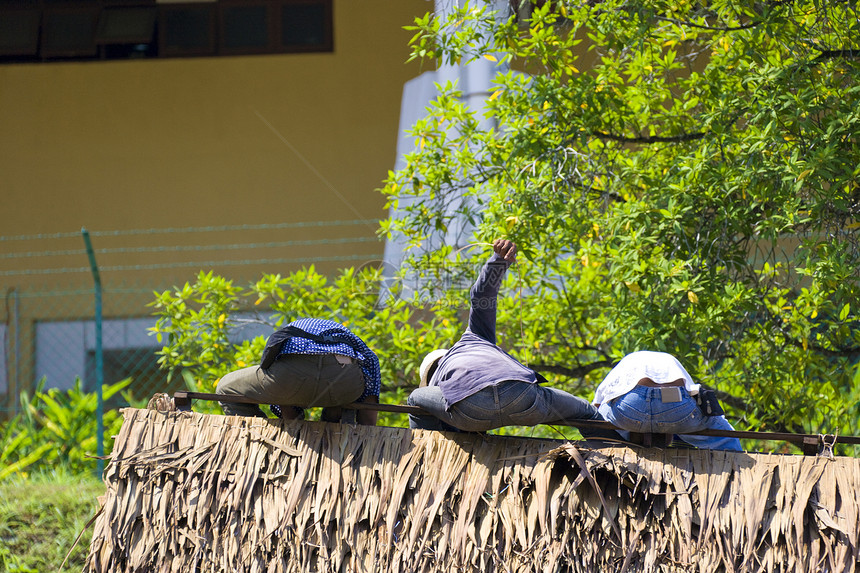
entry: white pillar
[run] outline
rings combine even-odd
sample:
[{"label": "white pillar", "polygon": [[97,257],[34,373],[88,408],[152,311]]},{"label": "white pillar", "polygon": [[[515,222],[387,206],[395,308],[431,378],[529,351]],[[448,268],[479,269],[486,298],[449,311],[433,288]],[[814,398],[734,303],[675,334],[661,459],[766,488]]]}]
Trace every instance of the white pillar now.
[{"label": "white pillar", "polygon": [[[404,132],[425,115],[425,110],[433,99],[439,95],[435,85],[444,85],[449,81],[456,82],[462,94],[462,99],[473,111],[484,129],[493,127],[492,121],[484,118],[483,111],[486,102],[491,93],[494,76],[505,68],[485,58],[478,58],[467,64],[442,65],[435,71],[427,72],[405,83],[402,98],[395,170],[402,169],[405,165],[403,157],[414,149],[414,140]],[[387,281],[395,277],[404,258],[405,240],[401,237],[394,237],[386,242],[384,258],[384,274]],[[473,229],[467,221],[454,219],[449,226],[445,242],[455,246],[463,246],[471,240]],[[460,0],[435,0],[435,11],[438,16],[453,12]],[[509,4],[506,0],[493,0],[497,11],[505,18]],[[417,198],[399,200],[404,207],[421,201]],[[452,215],[461,204],[455,201],[448,207]],[[394,218],[398,218],[398,212],[393,207],[389,215]],[[414,284],[400,285],[406,289],[415,288]],[[391,293],[385,291],[382,298],[383,303]],[[441,245],[426,245],[428,251]],[[392,291],[396,291],[392,282],[386,282]],[[468,200],[461,196],[460,201]]]}]

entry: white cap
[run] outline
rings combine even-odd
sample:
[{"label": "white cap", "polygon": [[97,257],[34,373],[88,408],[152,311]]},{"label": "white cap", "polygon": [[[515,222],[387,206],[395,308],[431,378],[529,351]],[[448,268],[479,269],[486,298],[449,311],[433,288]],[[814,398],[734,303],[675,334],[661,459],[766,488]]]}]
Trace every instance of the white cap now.
[{"label": "white cap", "polygon": [[423,360],[419,368],[420,386],[427,386],[429,382],[428,378],[428,374],[433,366],[447,353],[448,349],[436,349],[427,354]]}]

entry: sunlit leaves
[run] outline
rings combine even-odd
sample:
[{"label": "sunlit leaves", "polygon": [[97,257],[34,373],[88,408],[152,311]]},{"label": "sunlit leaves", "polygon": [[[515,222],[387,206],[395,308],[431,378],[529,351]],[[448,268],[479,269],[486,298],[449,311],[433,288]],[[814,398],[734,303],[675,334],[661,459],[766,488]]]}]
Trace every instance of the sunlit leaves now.
[{"label": "sunlit leaves", "polygon": [[[848,389],[860,352],[860,326],[855,302],[860,298],[860,185],[860,81],[860,19],[853,3],[716,1],[711,3],[608,0],[600,3],[546,2],[525,23],[502,17],[489,18],[484,2],[473,2],[456,14],[458,37],[484,40],[469,47],[470,58],[490,54],[513,69],[497,76],[480,122],[461,121],[469,113],[443,96],[423,123],[446,128],[429,131],[403,171],[391,175],[384,190],[406,217],[385,222],[386,232],[407,234],[416,250],[432,241],[444,241],[458,218],[477,222],[481,241],[504,234],[518,241],[529,255],[524,279],[535,318],[523,328],[564,343],[540,347],[545,362],[588,364],[644,347],[673,351],[701,377],[732,395],[729,411],[746,426],[818,430],[846,425],[860,430],[860,416],[846,404],[838,388]],[[438,45],[455,45],[442,16],[421,28]],[[462,202],[462,196],[480,197],[480,201]]]},{"label": "sunlit leaves", "polygon": [[[297,319],[307,317],[322,318],[340,322],[363,339],[378,356],[382,368],[383,402],[403,403],[408,390],[417,385],[417,369],[426,351],[452,345],[462,328],[460,323],[451,319],[464,304],[440,305],[432,309],[414,306],[402,290],[389,284],[388,294],[381,299],[383,279],[379,269],[369,265],[361,269],[345,269],[334,277],[326,277],[310,267],[286,275],[266,274],[253,284],[241,288],[212,273],[200,273],[195,281],[175,290],[157,293],[154,304],[157,321],[153,331],[166,338],[166,343],[158,353],[160,366],[170,374],[180,374],[193,391],[212,392],[221,376],[235,369],[258,364],[267,336],[278,327]],[[265,333],[250,340],[242,336],[242,329],[250,325]],[[394,416],[382,415],[383,422],[390,423]],[[196,408],[207,406],[202,401]]]},{"label": "sunlit leaves", "polygon": [[[0,428],[0,480],[13,476],[21,476],[36,472],[65,470],[73,474],[95,473],[97,465],[95,458],[97,451],[98,397],[96,393],[83,391],[80,379],[76,379],[73,387],[67,391],[55,388],[44,390],[44,378],[32,395],[26,392],[21,395],[22,412],[4,423]],[[105,451],[109,452],[112,446],[113,437],[118,433],[122,420],[119,410],[109,408],[103,415],[106,442]],[[105,401],[124,390],[131,383],[129,378],[115,383],[104,385],[102,394]],[[128,402],[132,396],[123,394]]]}]

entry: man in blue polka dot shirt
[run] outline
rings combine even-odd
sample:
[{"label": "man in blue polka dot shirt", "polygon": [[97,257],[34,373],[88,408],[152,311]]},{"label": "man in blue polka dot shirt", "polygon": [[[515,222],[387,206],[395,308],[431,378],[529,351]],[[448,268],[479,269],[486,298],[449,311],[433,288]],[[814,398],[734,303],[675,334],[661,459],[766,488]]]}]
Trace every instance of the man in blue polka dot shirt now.
[{"label": "man in blue polka dot shirt", "polygon": [[[322,419],[326,421],[339,421],[341,416],[341,407],[354,402],[378,403],[381,384],[379,360],[373,351],[357,336],[344,326],[334,321],[314,318],[303,318],[290,323],[270,337],[260,365],[241,369],[227,374],[218,382],[216,392],[222,394],[244,396],[273,406],[273,410],[286,420],[303,417],[303,408],[323,406]],[[265,416],[258,405],[221,402],[224,413],[230,415]],[[357,410],[356,422],[375,426],[378,412],[372,410]]]}]

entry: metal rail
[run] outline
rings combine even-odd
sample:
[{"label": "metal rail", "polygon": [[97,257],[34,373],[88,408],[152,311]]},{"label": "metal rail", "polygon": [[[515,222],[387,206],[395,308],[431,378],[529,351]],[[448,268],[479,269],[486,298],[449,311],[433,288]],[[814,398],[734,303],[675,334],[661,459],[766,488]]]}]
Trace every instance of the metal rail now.
[{"label": "metal rail", "polygon": [[[780,441],[798,444],[805,455],[817,455],[823,447],[831,448],[838,443],[856,445],[860,444],[860,436],[839,436],[832,434],[802,434],[779,432],[712,430],[697,431],[688,434],[768,441]],[[174,403],[179,410],[189,410],[193,399],[233,403],[262,404],[261,402],[243,396],[179,391],[174,393]],[[430,414],[421,407],[396,404],[355,403],[343,406],[347,409],[381,411],[386,412],[425,415]],[[618,430],[619,428],[606,421],[575,420],[551,424],[581,428],[592,428]],[[643,441],[642,445],[647,447],[652,445],[652,434],[641,434]]]}]

